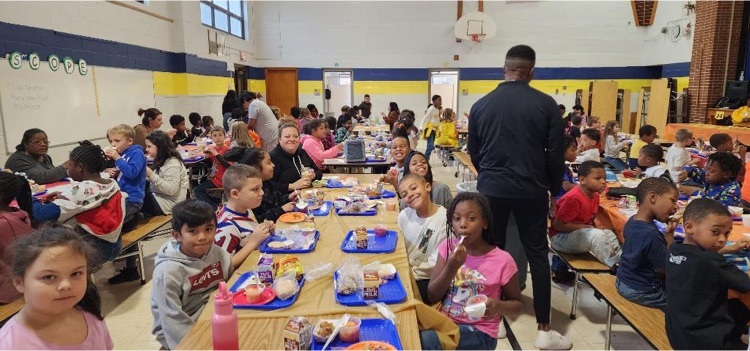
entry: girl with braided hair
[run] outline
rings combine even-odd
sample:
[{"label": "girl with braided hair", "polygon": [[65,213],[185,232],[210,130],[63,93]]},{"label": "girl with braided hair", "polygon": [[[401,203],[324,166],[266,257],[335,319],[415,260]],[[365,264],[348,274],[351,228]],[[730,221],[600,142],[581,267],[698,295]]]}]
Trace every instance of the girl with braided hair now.
[{"label": "girl with braided hair", "polygon": [[100,261],[94,264],[97,265],[113,259],[119,255],[121,248],[121,234],[125,212],[125,199],[127,195],[121,192],[116,181],[102,178],[100,173],[104,171],[106,159],[102,148],[88,141],[84,141],[70,153],[68,174],[72,179],[72,183],[53,188],[54,192],[45,198],[46,204],[34,199],[33,208],[34,217],[40,220],[47,220],[60,222],[71,227],[96,249]]},{"label": "girl with braided hair", "polygon": [[[9,303],[20,296],[13,284],[11,270],[13,256],[10,247],[11,243],[18,238],[29,234],[33,231],[31,215],[32,211],[31,200],[31,191],[28,182],[24,177],[7,172],[0,172],[0,303]],[[11,206],[12,200],[16,200],[17,208]]]}]

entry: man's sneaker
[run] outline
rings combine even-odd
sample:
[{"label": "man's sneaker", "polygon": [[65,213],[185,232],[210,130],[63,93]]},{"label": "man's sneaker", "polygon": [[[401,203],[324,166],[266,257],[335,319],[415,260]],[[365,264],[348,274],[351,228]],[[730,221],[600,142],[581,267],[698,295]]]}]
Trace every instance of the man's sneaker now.
[{"label": "man's sneaker", "polygon": [[499,339],[505,339],[507,336],[507,332],[503,318],[500,319],[498,334],[497,333],[497,338]]},{"label": "man's sneaker", "polygon": [[560,271],[553,271],[552,274],[552,281],[559,284],[567,284],[573,282],[573,281],[576,277],[575,273],[568,270],[562,270]]},{"label": "man's sneaker", "polygon": [[115,276],[108,279],[108,284],[114,285],[132,281],[140,279],[140,276],[136,268],[126,268],[121,270],[117,270],[120,272]]},{"label": "man's sneaker", "polygon": [[545,331],[539,330],[538,334],[534,343],[534,347],[541,350],[568,350],[572,348],[572,342],[564,336],[553,330]]}]

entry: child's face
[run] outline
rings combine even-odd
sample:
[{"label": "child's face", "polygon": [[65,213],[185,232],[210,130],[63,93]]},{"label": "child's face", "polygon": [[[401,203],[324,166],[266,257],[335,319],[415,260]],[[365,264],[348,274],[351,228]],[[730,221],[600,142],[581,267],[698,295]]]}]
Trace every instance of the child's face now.
[{"label": "child's face", "polygon": [[398,190],[406,206],[413,209],[424,209],[428,207],[431,202],[430,195],[431,185],[425,181],[413,178],[409,178],[401,181],[398,186]]},{"label": "child's face", "polygon": [[72,160],[69,160],[69,167],[67,171],[68,176],[74,180],[75,181],[82,181],[83,179],[83,175],[84,173],[82,164]]},{"label": "child's face", "polygon": [[601,129],[601,122],[599,121],[597,121],[592,123],[591,128],[597,129]]},{"label": "child's face", "polygon": [[343,127],[344,127],[348,130],[352,128],[352,124],[351,120],[348,120],[343,123]]},{"label": "child's face", "polygon": [[734,142],[730,140],[720,145],[719,146],[717,149],[718,152],[732,152],[734,149]]},{"label": "child's face", "polygon": [[422,156],[417,154],[412,156],[408,165],[410,173],[414,173],[424,177],[427,175],[429,168],[426,158]]},{"label": "child's face", "polygon": [[620,130],[620,126],[616,124],[615,124],[612,129],[613,133],[618,134]]},{"label": "child's face", "polygon": [[173,126],[178,132],[182,132],[186,130],[186,125],[185,121],[182,121],[175,126]]},{"label": "child's face", "polygon": [[653,143],[656,138],[656,134],[652,134],[650,135],[646,135],[642,137],[641,136],[641,141],[642,140],[647,143]]},{"label": "child's face", "polygon": [[23,277],[17,276],[13,277],[13,283],[17,290],[24,294],[26,304],[44,312],[48,314],[57,315],[70,311],[85,295],[87,282],[87,262],[85,257],[68,246],[53,246],[42,250],[37,258],[26,270]]},{"label": "child's face", "polygon": [[726,244],[728,236],[732,229],[733,222],[731,216],[725,216],[714,214],[708,214],[701,222],[697,223],[693,221],[685,221],[684,226],[684,230],[686,234],[686,238],[691,238],[694,243],[699,247],[705,250],[716,252],[723,248]]},{"label": "child's face", "polygon": [[119,154],[123,154],[125,150],[126,150],[133,144],[133,139],[126,136],[122,134],[109,134],[110,143],[111,147],[115,148]]},{"label": "child's face", "polygon": [[210,222],[196,227],[191,227],[186,224],[183,225],[179,233],[175,231],[172,232],[174,239],[180,243],[180,251],[187,256],[195,258],[200,258],[207,254],[214,243],[214,240],[216,232],[216,225],[214,222]]},{"label": "child's face", "polygon": [[639,156],[637,160],[638,161],[638,165],[644,167],[651,167],[656,165],[657,163],[652,157],[646,156],[642,149],[639,153]]},{"label": "child's face", "polygon": [[145,141],[146,147],[146,152],[150,158],[155,159],[157,154],[158,150],[157,146],[153,144],[150,140],[146,139],[146,143]]},{"label": "child's face", "polygon": [[192,125],[195,127],[201,127],[202,125],[202,120],[200,119],[198,119],[195,124]]},{"label": "child's face", "polygon": [[[677,212],[677,202],[679,194],[676,189],[673,189],[660,195],[653,192],[649,192],[645,200],[651,206],[655,219],[656,219],[663,223],[667,223],[670,216]],[[645,204],[641,204],[642,207]]]},{"label": "child's face", "polygon": [[325,125],[321,125],[313,130],[312,133],[313,136],[319,139],[321,139],[325,138],[327,131],[326,127]]},{"label": "child's face", "polygon": [[565,154],[565,160],[569,162],[574,162],[577,156],[577,144],[573,143],[566,149]]},{"label": "child's face", "polygon": [[262,180],[264,181],[269,180],[273,177],[275,166],[271,159],[269,154],[266,152],[264,152],[264,157],[262,161],[261,162],[261,169],[260,171]]},{"label": "child's face", "polygon": [[587,150],[592,148],[596,146],[596,141],[590,138],[585,134],[581,134],[581,146],[583,150]]},{"label": "child's face", "polygon": [[225,134],[221,131],[215,131],[210,134],[212,142],[213,142],[215,147],[219,148],[223,146],[225,142]]},{"label": "child's face", "polygon": [[465,236],[463,245],[469,245],[482,241],[482,231],[488,228],[488,223],[482,214],[481,207],[474,201],[463,201],[456,204],[452,217],[452,231],[458,236]]},{"label": "child's face", "polygon": [[580,185],[586,189],[593,193],[599,193],[605,190],[606,186],[606,176],[604,168],[593,168],[588,175],[579,177]]},{"label": "child's face", "polygon": [[707,183],[712,184],[723,184],[729,181],[730,176],[729,172],[724,171],[717,163],[713,161],[709,161],[705,167],[705,179]]},{"label": "child's face", "polygon": [[252,209],[257,208],[261,204],[264,193],[262,187],[262,180],[259,178],[247,178],[241,189],[231,189],[231,197],[236,200],[238,204],[248,209]]},{"label": "child's face", "polygon": [[407,140],[403,138],[396,138],[392,140],[391,147],[391,156],[396,164],[403,164],[404,160],[408,154],[410,148]]}]

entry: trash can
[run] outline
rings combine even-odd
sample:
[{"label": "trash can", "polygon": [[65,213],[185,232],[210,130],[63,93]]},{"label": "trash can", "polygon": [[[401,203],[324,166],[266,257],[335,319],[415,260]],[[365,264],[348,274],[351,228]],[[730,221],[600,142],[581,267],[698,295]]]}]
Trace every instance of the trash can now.
[{"label": "trash can", "polygon": [[477,181],[469,181],[465,182],[459,183],[456,186],[457,190],[459,193],[464,192],[477,192]]}]

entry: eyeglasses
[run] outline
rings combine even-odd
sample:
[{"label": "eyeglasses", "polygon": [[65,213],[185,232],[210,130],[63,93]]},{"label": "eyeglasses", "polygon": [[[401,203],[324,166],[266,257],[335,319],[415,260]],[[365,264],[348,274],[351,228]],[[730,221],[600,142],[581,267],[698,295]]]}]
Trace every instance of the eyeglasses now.
[{"label": "eyeglasses", "polygon": [[49,145],[49,140],[45,139],[38,139],[36,140],[30,140],[29,143],[37,145]]}]

